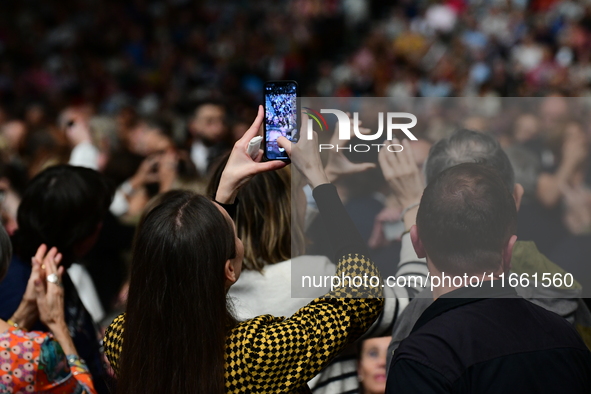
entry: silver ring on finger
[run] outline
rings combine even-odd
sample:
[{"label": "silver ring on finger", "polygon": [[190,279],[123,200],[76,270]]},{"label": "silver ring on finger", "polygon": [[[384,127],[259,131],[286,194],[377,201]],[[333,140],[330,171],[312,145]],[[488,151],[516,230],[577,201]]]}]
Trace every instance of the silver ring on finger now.
[{"label": "silver ring on finger", "polygon": [[57,274],[53,273],[48,275],[47,274],[46,280],[47,278],[47,282],[54,284],[59,285],[59,278]]}]

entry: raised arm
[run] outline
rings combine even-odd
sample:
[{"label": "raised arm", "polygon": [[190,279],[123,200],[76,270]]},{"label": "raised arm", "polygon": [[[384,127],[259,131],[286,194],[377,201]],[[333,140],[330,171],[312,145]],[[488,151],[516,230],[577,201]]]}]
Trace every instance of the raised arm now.
[{"label": "raised arm", "polygon": [[[364,240],[358,232],[343,205],[333,185],[329,183],[329,179],[325,173],[319,153],[318,139],[317,134],[313,132],[313,138],[309,141],[302,132],[301,140],[296,144],[292,144],[286,137],[280,137],[278,141],[279,145],[284,148],[290,157],[293,164],[305,178],[312,189],[321,217],[335,251],[335,261],[352,252],[368,256],[368,249]],[[306,124],[307,120],[305,115],[302,124]]]},{"label": "raised arm", "polygon": [[258,113],[256,118],[251,126],[245,133],[242,138],[235,143],[225,168],[222,174],[215,198],[216,202],[224,204],[233,204],[239,189],[249,181],[255,174],[267,171],[276,170],[285,166],[286,164],[280,161],[273,161],[261,162],[263,154],[261,149],[254,160],[248,155],[247,150],[248,145],[251,139],[257,135],[264,119],[264,111],[262,106],[259,106]]},{"label": "raised arm", "polygon": [[313,194],[335,249],[339,255],[336,273],[332,280],[335,289],[323,297],[316,299],[288,319],[261,316],[237,326],[235,333],[239,340],[231,343],[242,342],[242,338],[254,338],[247,351],[242,354],[250,368],[248,372],[250,376],[275,376],[276,379],[253,379],[249,382],[254,392],[272,392],[296,390],[317,374],[348,345],[361,336],[373,323],[383,308],[383,303],[380,273],[368,257],[367,247],[348,215],[333,185],[328,183],[321,164],[315,134],[313,141],[303,140],[294,145],[283,139],[279,139],[279,143],[290,155],[292,162],[305,177],[313,188]]},{"label": "raised arm", "polygon": [[551,174],[547,173],[540,174],[537,186],[536,195],[539,201],[547,208],[553,208],[559,203],[563,196],[564,187],[570,183],[575,173],[579,170],[586,160],[588,153],[588,145],[584,136],[577,134],[567,133],[565,141],[562,148],[562,159],[555,173]]},{"label": "raised arm", "polygon": [[[411,243],[409,231],[412,226],[416,224],[416,217],[424,187],[420,171],[416,163],[411,142],[405,139],[401,142],[404,148],[400,153],[393,153],[383,150],[379,153],[379,161],[384,177],[388,183],[399,206],[403,209],[401,218],[406,230],[401,239],[401,245],[400,260],[396,274],[397,278],[402,276],[406,277],[407,287],[394,287],[393,289],[398,299],[408,298],[405,303],[396,309],[400,314],[408,303],[408,299],[412,298],[421,291],[428,272],[425,259],[418,258]],[[400,143],[397,139],[390,142],[396,144]]]},{"label": "raised arm", "polygon": [[[336,277],[349,277],[349,281],[333,282],[334,290],[323,297],[313,301],[288,319],[266,315],[239,324],[231,332],[227,342],[227,364],[237,363],[244,368],[226,368],[226,382],[241,381],[252,392],[285,392],[298,389],[325,367],[345,346],[359,337],[374,321],[382,310],[383,303],[380,273],[367,256],[367,247],[348,216],[333,185],[329,184],[322,168],[315,141],[301,141],[295,145],[280,137],[279,142],[290,155],[292,162],[305,177],[314,189],[314,194],[320,213],[328,228],[335,247],[339,254]],[[105,342],[106,353],[115,371],[118,369],[118,359],[122,346],[124,315],[120,315],[111,325],[107,331]],[[238,168],[230,169],[231,157],[226,168],[230,173],[224,174],[215,199],[224,204],[232,204],[235,194],[231,191],[239,186]],[[260,163],[255,167],[243,156],[242,147],[231,154],[238,155],[236,159],[249,164],[245,168],[260,168],[278,164]],[[222,187],[225,178],[228,186],[225,191]],[[240,170],[243,175],[249,172]],[[360,279],[362,284],[356,285]]]},{"label": "raised arm", "polygon": [[[280,378],[274,381],[272,386],[264,386],[256,387],[255,392],[273,392],[296,389],[304,384],[318,373],[349,344],[361,336],[371,325],[382,310],[384,300],[381,296],[381,278],[379,272],[365,253],[365,246],[358,250],[356,236],[348,239],[352,242],[348,245],[341,244],[339,248],[343,254],[338,261],[335,278],[350,278],[354,281],[366,279],[368,286],[357,287],[348,283],[341,283],[333,291],[302,308],[290,318],[285,320],[264,316],[253,319],[255,324],[247,322],[237,328],[238,337],[254,335],[253,345],[245,355],[248,365],[252,366],[249,375],[272,374]],[[347,237],[347,232],[353,227],[351,223],[346,231],[342,231],[344,209],[333,186],[327,184],[314,188],[314,195],[323,218],[329,225],[329,232]],[[370,287],[371,283],[378,284],[378,287]],[[362,253],[353,253],[356,249]]]}]

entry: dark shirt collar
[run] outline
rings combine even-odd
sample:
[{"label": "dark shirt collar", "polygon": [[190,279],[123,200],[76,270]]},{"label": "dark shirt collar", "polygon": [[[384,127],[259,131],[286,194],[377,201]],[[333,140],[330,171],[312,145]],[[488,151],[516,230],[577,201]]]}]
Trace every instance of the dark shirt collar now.
[{"label": "dark shirt collar", "polygon": [[443,295],[433,302],[421,315],[415,324],[410,334],[412,334],[431,320],[444,313],[452,309],[468,304],[491,298],[514,298],[518,297],[515,289],[508,285],[505,280],[504,287],[501,280],[483,282],[482,287],[463,287],[450,292]]}]

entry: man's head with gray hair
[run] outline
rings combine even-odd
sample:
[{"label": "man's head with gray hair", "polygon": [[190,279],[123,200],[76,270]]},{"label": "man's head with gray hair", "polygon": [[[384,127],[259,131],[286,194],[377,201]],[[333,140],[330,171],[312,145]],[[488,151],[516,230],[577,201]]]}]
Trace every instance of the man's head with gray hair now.
[{"label": "man's head with gray hair", "polygon": [[498,171],[509,191],[513,192],[515,184],[515,178],[514,171],[508,157],[499,144],[493,137],[487,134],[464,129],[459,129],[450,136],[435,143],[431,148],[424,169],[426,182],[429,183],[440,173],[449,168],[464,163],[477,163],[487,165],[492,167]]}]

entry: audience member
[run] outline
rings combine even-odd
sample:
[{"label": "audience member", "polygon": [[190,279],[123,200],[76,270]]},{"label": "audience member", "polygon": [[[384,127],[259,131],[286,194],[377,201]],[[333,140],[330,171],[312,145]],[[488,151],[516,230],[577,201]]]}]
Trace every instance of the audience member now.
[{"label": "audience member", "polygon": [[[330,290],[329,286],[306,289],[301,289],[301,275],[324,277],[335,274],[336,266],[325,255],[305,255],[307,241],[304,234],[306,210],[306,198],[302,186],[305,181],[297,170],[287,167],[276,171],[260,173],[238,191],[237,198],[238,202],[235,221],[238,236],[246,247],[240,281],[233,285],[227,293],[231,296],[235,316],[241,321],[265,314],[277,316],[290,316],[317,297],[321,296]],[[357,382],[351,372],[355,371],[355,346],[345,350],[309,384],[315,393],[346,392],[356,387]],[[409,285],[398,289],[384,288],[385,302],[383,315],[366,333],[364,337],[380,336],[391,332],[395,319],[408,303],[408,299],[418,290]],[[367,166],[350,163],[343,155],[339,154],[340,159],[330,158],[325,169],[327,176],[333,182],[367,168]],[[227,158],[215,169],[207,193],[214,198],[226,165]],[[427,271],[425,263],[418,263],[411,274],[426,276]],[[406,272],[400,271],[400,276],[409,275],[408,267],[412,266],[411,262],[404,260],[399,264]]]},{"label": "audience member", "polygon": [[[23,316],[16,312],[21,299],[26,292],[27,282],[32,270],[30,259],[35,253],[39,245],[43,244],[58,248],[63,257],[61,264],[67,271],[63,274],[65,320],[79,355],[86,361],[93,376],[95,387],[99,393],[107,393],[106,377],[100,345],[99,333],[90,311],[94,314],[95,320],[101,320],[103,312],[92,281],[87,281],[79,273],[85,271],[83,267],[75,263],[89,252],[98,238],[102,225],[103,218],[111,201],[111,191],[104,177],[95,171],[86,168],[67,166],[54,166],[44,171],[32,180],[25,192],[18,210],[18,230],[14,236],[15,253],[5,279],[0,285],[0,318],[13,320],[18,323],[22,320],[28,322],[26,327],[37,330],[46,331],[45,327],[37,322],[34,311]],[[31,303],[31,309],[35,310],[35,305]]]},{"label": "audience member", "polygon": [[357,376],[360,387],[359,394],[384,394],[386,385],[386,357],[388,345],[392,337],[377,337],[360,341],[358,359],[358,372]]},{"label": "audience member", "polygon": [[[441,171],[459,164],[475,162],[490,166],[499,172],[507,189],[511,190],[517,209],[519,209],[524,189],[519,183],[515,183],[515,176],[510,161],[498,143],[490,135],[464,129],[460,129],[449,137],[441,140],[433,145],[423,169],[427,183],[432,182]],[[405,214],[404,223],[408,231],[416,222],[416,214],[420,206],[417,202],[423,192],[423,185],[418,167],[414,163],[412,148],[396,156],[380,155],[380,164],[385,176],[394,192],[405,206],[410,207]],[[591,315],[588,309],[580,299],[582,292],[579,284],[575,282],[570,288],[563,287],[541,288],[530,286],[526,288],[517,287],[516,291],[526,299],[562,316],[584,333],[591,322]],[[519,274],[545,273],[562,275],[566,273],[537,250],[535,243],[518,240],[514,246],[511,263],[511,272]],[[407,337],[421,314],[432,302],[432,292],[427,288],[414,298],[395,323],[388,353],[388,365],[401,340]],[[410,236],[402,240],[406,250],[412,249],[410,245]],[[406,140],[401,143],[409,149],[413,144]],[[591,338],[586,337],[586,341],[591,345]]]},{"label": "audience member", "polygon": [[[111,325],[106,336],[107,356],[119,375],[118,388],[120,392],[156,392],[169,391],[222,393],[226,390],[279,391],[302,391],[308,380],[321,370],[347,344],[355,340],[370,326],[382,309],[381,288],[368,286],[354,287],[349,284],[315,300],[288,319],[265,315],[238,323],[228,310],[226,291],[240,276],[244,250],[226,209],[233,211],[227,204],[233,204],[239,188],[258,172],[281,168],[285,163],[275,161],[260,163],[254,162],[246,152],[247,143],[256,135],[263,120],[263,111],[261,106],[256,120],[241,140],[236,143],[221,178],[214,204],[204,197],[187,192],[169,196],[147,214],[141,225],[135,242],[127,315],[118,317]],[[316,200],[337,244],[339,260],[337,272],[352,276],[358,272],[379,277],[379,273],[366,257],[366,247],[348,218],[333,186],[329,185],[314,142],[305,139],[294,145],[282,139],[280,143],[315,190]],[[182,316],[186,322],[164,343],[160,336],[174,316]],[[191,303],[178,303],[179,297],[193,299]],[[193,315],[196,319],[189,325],[186,318]],[[164,284],[173,279],[176,285],[169,287]],[[145,354],[159,354],[158,358],[145,357]],[[250,344],[245,354],[244,341]],[[194,245],[201,245],[200,250],[195,252]],[[256,362],[251,362],[251,355],[256,355]],[[191,357],[194,361],[188,364],[186,357]],[[179,338],[175,344],[170,338]],[[199,319],[203,314],[210,318]]]},{"label": "audience member", "polygon": [[[62,276],[64,271],[63,267],[58,267],[62,257],[55,247],[48,251],[46,245],[41,245],[32,259],[32,271],[22,303],[24,313],[31,312],[28,303],[33,302],[35,308],[33,320],[37,318],[37,311],[40,319],[52,333],[37,331],[28,331],[17,323],[0,319],[0,345],[3,355],[3,365],[0,375],[0,390],[5,393],[33,392],[75,394],[94,394],[95,392],[89,370],[84,361],[78,355],[64,318]],[[6,274],[11,258],[11,245],[7,233],[0,227],[0,279]]]},{"label": "audience member", "polygon": [[434,303],[423,312],[410,335],[397,349],[389,371],[386,393],[427,393],[500,391],[527,393],[551,393],[566,391],[572,393],[587,393],[591,388],[591,354],[574,328],[563,318],[519,297],[513,288],[501,285],[501,274],[507,274],[511,265],[511,253],[516,240],[517,213],[514,199],[499,174],[489,165],[466,163],[446,169],[430,182],[424,191],[417,216],[417,225],[411,229],[412,241],[419,257],[427,257],[431,277],[442,277],[443,272],[451,276],[474,275],[484,278],[483,287],[446,283],[433,289]]},{"label": "audience member", "polygon": [[[24,312],[16,310],[34,266],[28,262],[42,242],[63,253],[65,319],[79,353],[88,363],[97,393],[107,392],[97,334],[126,308],[133,233],[150,208],[183,195],[169,191],[187,190],[215,197],[232,145],[246,133],[259,103],[264,102],[272,136],[291,134],[293,107],[280,96],[262,96],[264,80],[297,79],[302,103],[333,96],[330,106],[303,105],[310,109],[335,108],[356,112],[372,130],[361,128],[361,134],[374,134],[379,112],[408,111],[419,119],[412,131],[419,138],[399,153],[388,155],[382,178],[377,155],[355,151],[362,139],[339,140],[339,133],[328,134],[332,115],[323,120],[319,140],[342,149],[322,151],[328,181],[334,184],[349,216],[369,248],[366,256],[384,276],[426,278],[426,259],[419,259],[412,246],[410,229],[415,222],[424,185],[448,167],[465,162],[484,162],[497,169],[512,193],[518,212],[517,241],[513,249],[510,274],[574,274],[573,287],[516,287],[517,294],[571,322],[591,348],[591,314],[580,297],[591,294],[591,277],[586,258],[591,252],[591,128],[591,7],[580,2],[545,0],[501,2],[389,2],[369,0],[304,0],[244,2],[132,1],[32,0],[6,3],[0,21],[0,147],[0,220],[13,241],[16,253],[0,288],[0,318],[22,321],[37,330],[48,331],[29,297]],[[237,191],[236,233],[245,246],[243,278],[229,290],[238,321],[266,314],[290,317],[329,289],[321,287],[301,298],[291,298],[288,290],[298,272],[330,276],[337,272],[330,234],[322,223],[310,187],[298,188],[298,172],[291,168],[257,174]],[[431,291],[415,284],[409,287],[384,287],[384,311],[362,339],[394,333],[391,350],[407,337],[420,314],[432,303]],[[346,347],[308,384],[315,394],[343,393],[358,389],[355,343]],[[97,172],[114,185],[112,202],[103,179],[98,180]],[[431,145],[435,145],[422,175],[419,169]],[[514,173],[498,145],[494,137],[509,155]],[[453,132],[460,127],[490,133]],[[74,170],[64,164],[95,170]],[[45,174],[54,174],[55,184]]]},{"label": "audience member", "polygon": [[190,156],[200,175],[204,177],[209,173],[212,164],[217,157],[229,150],[231,142],[226,118],[226,110],[220,103],[203,103],[195,109],[194,115],[189,125],[190,136],[189,140]]},{"label": "audience member", "polygon": [[[276,171],[259,173],[238,191],[235,222],[237,235],[244,244],[244,258],[240,281],[233,285],[227,294],[231,297],[236,318],[240,321],[248,320],[260,315],[267,314],[289,317],[315,298],[327,293],[325,286],[306,298],[292,298],[292,292],[286,290],[292,286],[292,265],[297,264],[298,268],[307,273],[321,276],[334,274],[335,266],[326,256],[305,256],[304,219],[303,215],[292,215],[293,204],[306,205],[304,193],[299,190],[292,194],[292,168],[286,167]],[[215,197],[227,160],[224,160],[214,171],[208,190],[208,196]],[[306,213],[304,209],[298,212]]]}]

